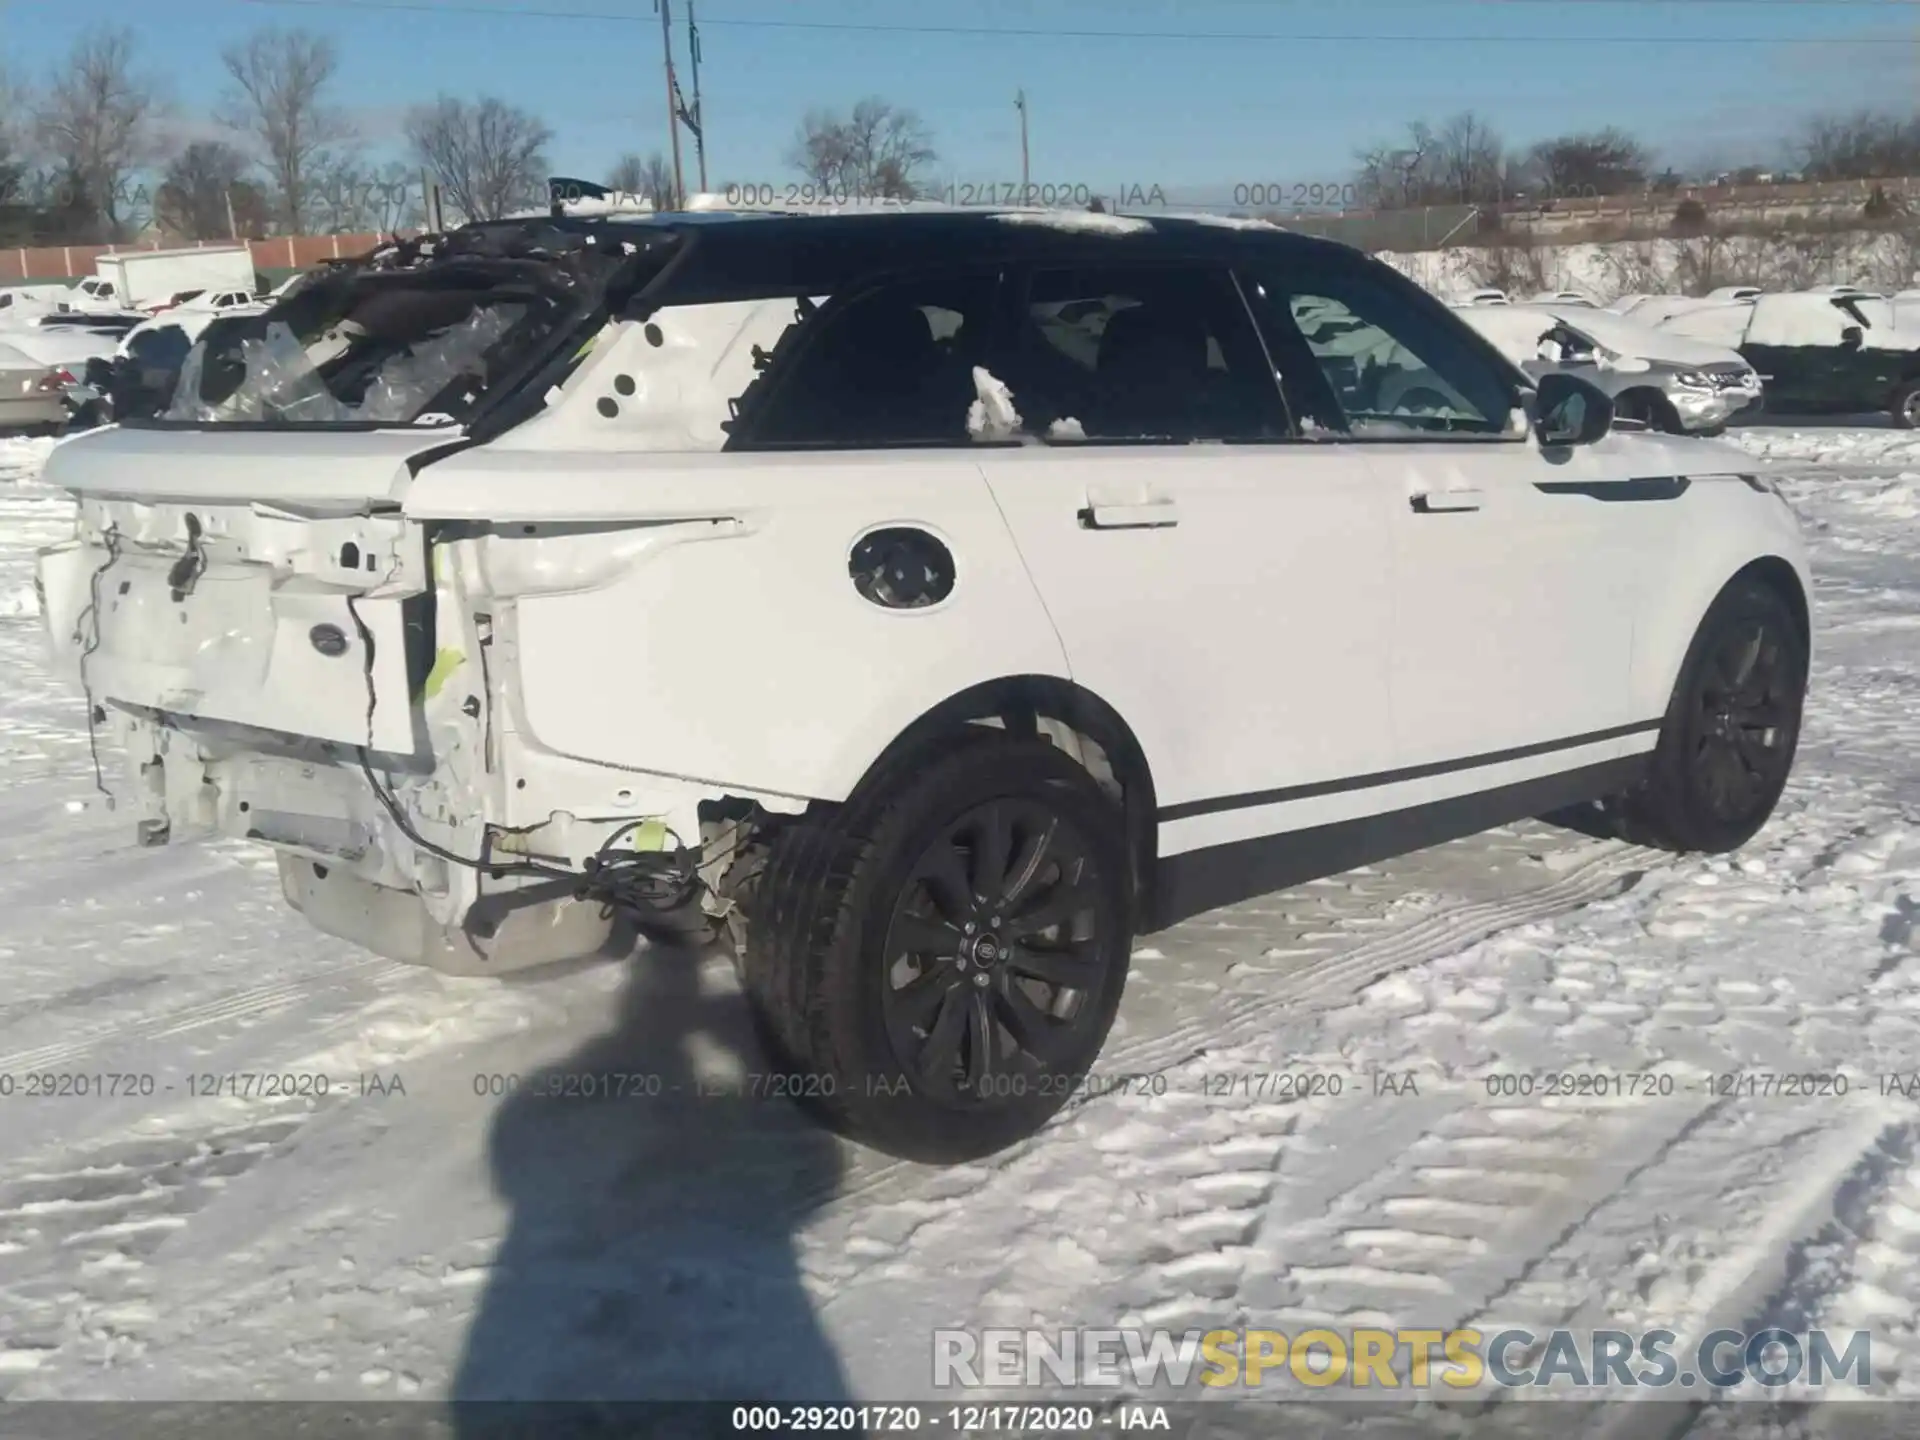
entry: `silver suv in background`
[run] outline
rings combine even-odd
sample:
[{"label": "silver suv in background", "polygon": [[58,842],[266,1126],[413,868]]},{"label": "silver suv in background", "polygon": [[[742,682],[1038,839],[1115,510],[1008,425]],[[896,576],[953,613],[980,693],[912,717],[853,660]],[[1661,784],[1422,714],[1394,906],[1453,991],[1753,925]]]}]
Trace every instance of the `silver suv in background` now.
[{"label": "silver suv in background", "polygon": [[1594,308],[1526,303],[1501,307],[1460,307],[1460,316],[1533,379],[1555,372],[1578,376],[1611,395],[1619,418],[1641,421],[1650,429],[1679,434],[1717,434],[1736,415],[1761,403],[1763,383],[1754,368],[1736,351],[1701,340],[1670,334]]}]

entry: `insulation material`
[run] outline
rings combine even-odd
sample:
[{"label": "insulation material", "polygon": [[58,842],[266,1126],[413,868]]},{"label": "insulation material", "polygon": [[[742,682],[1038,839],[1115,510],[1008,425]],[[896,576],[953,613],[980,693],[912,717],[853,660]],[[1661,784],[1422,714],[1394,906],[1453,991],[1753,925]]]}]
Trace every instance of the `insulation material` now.
[{"label": "insulation material", "polygon": [[486,352],[519,321],[522,306],[500,305],[486,308],[390,357],[372,377],[359,401],[350,403],[337,398],[315,366],[350,350],[360,338],[349,324],[323,337],[311,347],[303,346],[284,322],[267,324],[263,338],[243,340],[238,348],[246,375],[232,395],[217,403],[203,399],[201,384],[207,347],[197,344],[187,360],[166,419],[194,422],[406,423],[461,374],[476,370]]}]

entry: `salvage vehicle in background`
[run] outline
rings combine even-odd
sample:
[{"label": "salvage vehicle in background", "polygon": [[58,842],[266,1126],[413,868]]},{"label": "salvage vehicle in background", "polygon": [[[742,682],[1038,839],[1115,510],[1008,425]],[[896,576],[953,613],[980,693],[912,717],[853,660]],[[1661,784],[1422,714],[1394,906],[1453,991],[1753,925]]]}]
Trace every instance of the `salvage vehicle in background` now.
[{"label": "salvage vehicle in background", "polygon": [[[847,1133],[894,1154],[943,1163],[989,1154],[1034,1132],[1085,1082],[1117,1013],[1136,936],[1253,895],[1571,804],[1647,842],[1690,851],[1738,848],[1768,820],[1794,759],[1807,673],[1809,577],[1792,509],[1730,446],[1612,429],[1608,395],[1566,372],[1527,377],[1445,305],[1380,262],[1338,244],[1266,227],[1075,212],[932,209],[894,214],[546,218],[470,225],[317,274],[260,315],[217,319],[193,346],[165,410],[66,441],[44,473],[76,498],[76,534],[39,557],[42,613],[59,657],[122,749],[144,843],[216,832],[273,848],[284,897],[320,929],[393,957],[477,975],[625,949],[621,927],[728,939],[783,1086]],[[1388,386],[1441,397],[1423,410],[1381,404]]]},{"label": "salvage vehicle in background", "polygon": [[1617,416],[1666,433],[1716,435],[1731,419],[1761,402],[1762,384],[1754,368],[1735,351],[1670,334],[1597,309],[1545,304],[1461,308],[1462,317],[1533,378],[1554,372],[1576,374],[1610,394]]},{"label": "salvage vehicle in background", "polygon": [[195,339],[221,317],[263,313],[266,306],[256,304],[222,310],[178,306],[129,329],[112,355],[89,357],[78,375],[62,390],[70,430],[84,430],[125,417],[150,417],[168,406],[181,368]]},{"label": "salvage vehicle in background", "polygon": [[59,428],[66,416],[60,390],[73,378],[63,367],[48,365],[0,339],[0,432],[13,431],[41,432]]},{"label": "salvage vehicle in background", "polygon": [[1771,411],[1812,415],[1886,413],[1899,428],[1920,428],[1920,317],[1890,299],[1848,291],[1761,295],[1755,302],[1739,350],[1765,377]]}]

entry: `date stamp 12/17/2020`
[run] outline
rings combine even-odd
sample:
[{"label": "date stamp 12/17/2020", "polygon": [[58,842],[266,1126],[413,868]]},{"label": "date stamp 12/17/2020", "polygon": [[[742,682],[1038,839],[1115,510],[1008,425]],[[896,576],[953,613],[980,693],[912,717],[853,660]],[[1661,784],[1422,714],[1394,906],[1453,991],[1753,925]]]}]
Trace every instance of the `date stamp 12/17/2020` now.
[{"label": "date stamp 12/17/2020", "polygon": [[881,209],[928,205],[965,209],[1047,208],[1149,213],[1188,210],[1300,214],[1353,212],[1367,208],[1362,187],[1352,181],[1236,181],[1221,185],[1173,187],[1153,181],[1014,180],[985,176],[912,186],[910,190],[853,183],[810,181],[772,181],[729,183],[717,193],[727,208],[782,210],[818,208]]}]

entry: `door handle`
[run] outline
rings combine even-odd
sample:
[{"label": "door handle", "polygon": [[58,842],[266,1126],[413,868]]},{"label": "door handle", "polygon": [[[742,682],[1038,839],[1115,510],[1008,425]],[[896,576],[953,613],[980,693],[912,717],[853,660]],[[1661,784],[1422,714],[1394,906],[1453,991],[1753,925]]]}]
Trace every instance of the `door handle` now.
[{"label": "door handle", "polygon": [[1421,514],[1474,511],[1480,509],[1484,496],[1480,489],[1452,489],[1418,493],[1410,496],[1410,504],[1414,511]]},{"label": "door handle", "polygon": [[1179,524],[1178,506],[1171,499],[1144,503],[1126,504],[1091,504],[1080,510],[1077,517],[1082,528],[1097,530],[1167,528]]}]

